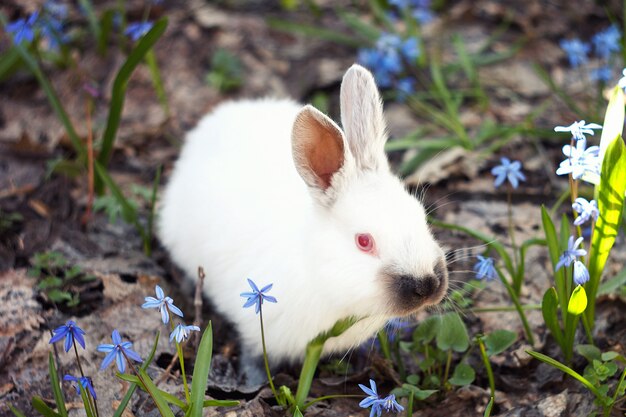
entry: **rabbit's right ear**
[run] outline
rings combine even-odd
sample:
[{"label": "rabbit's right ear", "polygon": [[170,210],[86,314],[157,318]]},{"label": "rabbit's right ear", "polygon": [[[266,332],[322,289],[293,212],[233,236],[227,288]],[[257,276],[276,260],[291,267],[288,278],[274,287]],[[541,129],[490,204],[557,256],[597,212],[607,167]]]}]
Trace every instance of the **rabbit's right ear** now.
[{"label": "rabbit's right ear", "polygon": [[310,189],[314,197],[323,205],[331,205],[337,190],[335,186],[340,171],[350,156],[346,151],[346,143],[341,129],[328,117],[310,105],[306,105],[298,114],[293,125],[292,138],[292,150],[295,166],[298,172]]}]

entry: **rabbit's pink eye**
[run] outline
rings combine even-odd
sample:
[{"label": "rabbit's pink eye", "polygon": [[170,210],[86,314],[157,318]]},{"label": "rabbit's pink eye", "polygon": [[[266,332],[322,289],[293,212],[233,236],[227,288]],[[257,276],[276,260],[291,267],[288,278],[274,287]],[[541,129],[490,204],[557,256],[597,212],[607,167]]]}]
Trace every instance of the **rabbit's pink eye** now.
[{"label": "rabbit's pink eye", "polygon": [[368,252],[373,252],[374,248],[374,240],[373,238],[370,234],[367,233],[363,234],[357,234],[355,237],[356,243],[358,247],[361,251]]}]

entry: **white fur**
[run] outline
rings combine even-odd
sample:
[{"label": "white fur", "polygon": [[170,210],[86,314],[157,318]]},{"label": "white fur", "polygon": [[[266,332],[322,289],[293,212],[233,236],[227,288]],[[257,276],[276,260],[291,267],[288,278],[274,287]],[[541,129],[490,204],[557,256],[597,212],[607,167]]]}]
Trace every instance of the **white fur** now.
[{"label": "white fur", "polygon": [[[371,75],[361,67],[353,66],[345,76],[341,93],[342,115],[346,136],[330,119],[309,107],[303,108],[293,101],[268,99],[224,103],[203,119],[189,134],[164,195],[160,221],[160,236],[175,262],[191,277],[196,277],[198,265],[206,271],[204,290],[218,310],[235,324],[242,338],[244,353],[252,356],[261,354],[259,322],[252,308],[243,310],[241,292],[251,291],[245,278],[251,278],[260,287],[273,282],[270,294],[277,298],[278,304],[263,303],[263,315],[268,351],[272,359],[298,360],[303,357],[307,342],[342,318],[355,316],[363,319],[341,336],[328,341],[325,352],[345,350],[371,337],[387,320],[400,314],[393,304],[393,297],[381,275],[381,269],[392,264],[417,276],[433,272],[434,265],[443,259],[442,252],[429,231],[421,204],[405,191],[403,184],[390,173],[383,147],[386,137],[380,98]],[[337,142],[345,144],[343,165],[328,188],[317,186],[314,176],[302,158],[302,134],[293,125],[297,117],[301,120],[318,120],[336,134]],[[355,245],[356,233],[370,233],[376,240],[377,256],[361,252]],[[443,294],[439,293],[425,304],[437,303]]]}]

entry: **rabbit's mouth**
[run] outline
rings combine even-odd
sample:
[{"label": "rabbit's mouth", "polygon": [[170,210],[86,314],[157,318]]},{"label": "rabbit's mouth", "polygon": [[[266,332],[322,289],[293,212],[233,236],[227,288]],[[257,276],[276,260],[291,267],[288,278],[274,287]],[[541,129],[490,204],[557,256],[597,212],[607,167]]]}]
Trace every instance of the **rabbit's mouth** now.
[{"label": "rabbit's mouth", "polygon": [[390,308],[394,315],[409,315],[427,306],[438,304],[446,294],[448,285],[448,276],[446,263],[442,260],[435,265],[432,273],[418,274],[411,274],[397,271],[394,267],[393,271],[389,268],[382,271],[383,279],[386,285],[390,301]]}]

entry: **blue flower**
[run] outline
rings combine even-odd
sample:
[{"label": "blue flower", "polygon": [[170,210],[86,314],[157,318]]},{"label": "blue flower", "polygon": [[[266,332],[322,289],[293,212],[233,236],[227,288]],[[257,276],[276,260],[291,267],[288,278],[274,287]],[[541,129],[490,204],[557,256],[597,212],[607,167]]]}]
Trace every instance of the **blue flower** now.
[{"label": "blue flower", "polygon": [[20,44],[23,42],[32,42],[35,36],[34,27],[40,13],[34,12],[26,19],[22,18],[17,20],[14,22],[10,22],[6,25],[5,29],[8,34],[12,35],[15,44]]},{"label": "blue flower", "polygon": [[593,69],[590,74],[590,79],[593,81],[597,81],[606,83],[610,81],[612,76],[612,72],[610,68],[607,66],[604,66]]},{"label": "blue flower", "polygon": [[77,384],[74,386],[78,395],[80,395],[80,387],[78,384],[82,385],[83,389],[91,394],[92,398],[97,399],[95,391],[92,384],[91,378],[87,377],[76,377],[69,375],[64,375],[63,380],[67,381],[71,381]]},{"label": "blue flower", "polygon": [[406,77],[399,80],[396,85],[397,93],[397,101],[404,102],[408,97],[414,93],[415,89],[415,80],[410,77]]},{"label": "blue flower", "polygon": [[590,45],[581,41],[578,38],[570,40],[561,40],[560,43],[561,48],[566,52],[569,62],[572,67],[577,67],[582,64],[586,63],[588,60],[588,54],[590,50]]},{"label": "blue flower", "polygon": [[182,341],[187,340],[190,334],[190,331],[200,331],[200,327],[193,325],[186,325],[179,323],[171,333],[169,338],[170,342],[175,339],[177,343],[181,343]]},{"label": "blue flower", "polygon": [[473,268],[473,269],[476,274],[476,279],[481,280],[484,278],[488,281],[494,280],[497,276],[497,272],[494,265],[494,259],[489,257],[485,257],[478,255],[478,261]]},{"label": "blue flower", "polygon": [[513,188],[517,188],[519,184],[519,181],[525,181],[526,179],[525,175],[521,171],[522,165],[520,161],[515,161],[511,162],[508,158],[502,157],[501,160],[501,165],[492,168],[491,172],[496,178],[493,185],[497,188],[507,179],[513,187]]},{"label": "blue flower", "polygon": [[261,306],[264,301],[275,303],[277,302],[276,298],[272,296],[265,294],[267,292],[272,288],[273,284],[269,284],[259,290],[256,284],[252,280],[248,279],[247,280],[253,291],[251,292],[244,292],[240,294],[241,297],[248,298],[242,308],[247,308],[253,305],[256,305],[255,309],[257,314],[260,312]]},{"label": "blue flower", "polygon": [[132,23],[128,25],[125,31],[125,35],[129,36],[133,41],[137,41],[142,37],[148,32],[149,32],[153,25],[153,22],[139,22],[137,23]]},{"label": "blue flower", "polygon": [[588,252],[584,249],[577,249],[583,241],[585,239],[582,237],[577,238],[579,239],[574,240],[574,236],[570,236],[568,242],[568,249],[560,256],[559,261],[556,266],[555,271],[557,271],[562,267],[566,266],[570,266],[579,257],[585,256]]},{"label": "blue flower", "polygon": [[620,43],[621,33],[616,25],[612,25],[603,31],[597,33],[592,37],[592,41],[596,55],[603,59],[608,59],[613,52],[619,52],[621,45]]},{"label": "blue flower", "polygon": [[588,270],[582,262],[578,260],[574,261],[573,281],[578,285],[582,285],[588,281],[589,281],[590,277]]},{"label": "blue flower", "polygon": [[388,412],[399,412],[404,410],[404,407],[399,404],[396,400],[394,394],[390,394],[390,395],[380,400],[381,407],[385,409]]},{"label": "blue flower", "polygon": [[82,329],[78,327],[74,321],[69,320],[66,324],[58,327],[53,331],[53,336],[48,343],[52,344],[58,342],[65,337],[64,348],[67,353],[72,347],[75,341],[82,346],[83,349],[85,349],[85,342],[83,336],[85,333]]},{"label": "blue flower", "polygon": [[165,297],[164,293],[160,286],[156,285],[155,290],[157,298],[151,297],[145,297],[145,301],[141,307],[145,309],[150,308],[157,308],[161,314],[162,320],[164,324],[168,323],[170,318],[169,315],[170,312],[179,316],[179,317],[183,317],[183,314],[181,310],[173,304],[173,299],[169,297]]},{"label": "blue flower", "polygon": [[370,387],[365,386],[361,384],[358,385],[368,396],[360,402],[359,405],[362,408],[367,408],[372,407],[370,413],[370,417],[376,416],[380,416],[382,413],[382,407],[381,400],[377,392],[376,384],[374,380],[370,379]]},{"label": "blue flower", "polygon": [[405,59],[411,63],[415,62],[420,55],[421,52],[419,43],[416,37],[412,37],[405,40],[401,43],[399,48],[402,55]]},{"label": "blue flower", "polygon": [[406,334],[409,330],[413,328],[413,323],[404,319],[400,318],[392,318],[385,323],[385,328],[389,340],[393,341],[399,336],[401,337]]},{"label": "blue flower", "polygon": [[556,126],[554,129],[555,132],[570,132],[575,140],[586,140],[585,134],[594,135],[594,129],[602,129],[601,125],[594,123],[586,124],[585,120],[580,120],[582,121],[577,121],[568,126]]},{"label": "blue flower", "polygon": [[433,12],[427,8],[418,8],[413,11],[412,16],[421,24],[425,24],[429,23],[434,20],[434,16],[435,16]]},{"label": "blue flower", "polygon": [[591,218],[595,221],[598,218],[599,212],[597,204],[595,200],[587,201],[585,198],[577,197],[572,205],[573,210],[579,214],[575,220],[573,224],[579,226],[585,223]]},{"label": "blue flower", "polygon": [[102,344],[97,347],[97,351],[107,353],[101,365],[100,370],[104,369],[110,365],[113,361],[115,359],[117,367],[120,373],[124,373],[126,368],[126,360],[131,359],[139,363],[143,362],[138,353],[137,353],[129,348],[133,345],[130,341],[123,342],[119,333],[115,328],[112,333],[112,338],[113,344]]},{"label": "blue flower", "polygon": [[576,180],[580,179],[587,173],[599,175],[600,171],[599,146],[592,146],[586,149],[586,139],[576,141],[576,146],[574,147],[568,144],[563,147],[562,151],[565,156],[567,156],[567,159],[561,162],[555,173],[558,175],[572,174],[572,178]]}]

